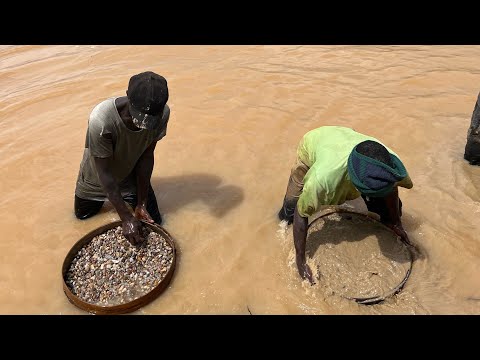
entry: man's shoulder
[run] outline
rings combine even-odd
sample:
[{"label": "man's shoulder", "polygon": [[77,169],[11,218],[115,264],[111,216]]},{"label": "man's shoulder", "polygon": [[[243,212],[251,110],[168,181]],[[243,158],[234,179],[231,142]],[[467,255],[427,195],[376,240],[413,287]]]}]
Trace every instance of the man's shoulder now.
[{"label": "man's shoulder", "polygon": [[109,124],[113,124],[113,120],[115,119],[115,111],[116,111],[114,102],[114,98],[109,98],[99,103],[95,106],[91,112],[89,119],[89,126],[108,126]]},{"label": "man's shoulder", "polygon": [[115,109],[115,105],[114,102],[115,98],[109,98],[100,102],[96,105],[94,107],[91,112],[90,117],[96,117],[105,113],[110,113]]}]

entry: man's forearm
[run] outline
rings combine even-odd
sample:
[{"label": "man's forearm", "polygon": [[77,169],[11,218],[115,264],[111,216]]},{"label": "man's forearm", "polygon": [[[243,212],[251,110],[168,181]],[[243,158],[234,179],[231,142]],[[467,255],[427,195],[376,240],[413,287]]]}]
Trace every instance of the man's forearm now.
[{"label": "man's forearm", "polygon": [[154,165],[154,158],[153,154],[144,154],[139,160],[135,168],[137,181],[137,205],[146,206],[147,200],[148,190]]},{"label": "man's forearm", "polygon": [[101,180],[103,188],[106,193],[109,200],[112,204],[116,210],[121,220],[123,221],[133,216],[131,211],[128,208],[124,201],[119,188],[116,182],[112,179],[103,179],[103,181]]},{"label": "man's forearm", "polygon": [[117,183],[112,174],[109,168],[109,159],[105,158],[99,158],[95,157],[95,164],[98,176],[103,189],[107,196],[109,200],[112,204],[116,210],[122,221],[127,220],[133,216],[131,212],[126,205],[123,199],[119,188]]},{"label": "man's forearm", "polygon": [[301,263],[305,263],[306,259],[305,254],[306,239],[307,233],[308,217],[302,217],[298,212],[297,207],[295,207],[294,213],[293,230],[294,242],[296,253],[296,257]]}]

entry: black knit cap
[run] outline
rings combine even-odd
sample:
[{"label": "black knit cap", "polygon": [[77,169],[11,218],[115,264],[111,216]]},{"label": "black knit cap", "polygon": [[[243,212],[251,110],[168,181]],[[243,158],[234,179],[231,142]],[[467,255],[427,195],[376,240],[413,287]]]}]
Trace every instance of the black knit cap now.
[{"label": "black knit cap", "polygon": [[158,128],[161,122],[164,108],[169,96],[167,82],[165,78],[151,71],[147,71],[130,77],[127,93],[129,100],[129,109],[135,125],[143,129],[152,130]]}]

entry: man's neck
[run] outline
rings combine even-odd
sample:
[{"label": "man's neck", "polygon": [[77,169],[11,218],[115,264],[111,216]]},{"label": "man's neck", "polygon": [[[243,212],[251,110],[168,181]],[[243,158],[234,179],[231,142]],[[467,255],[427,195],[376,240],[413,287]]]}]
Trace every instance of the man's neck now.
[{"label": "man's neck", "polygon": [[117,110],[122,120],[128,129],[132,130],[133,131],[138,131],[142,130],[140,129],[133,124],[133,120],[130,114],[128,107],[128,98],[125,96],[116,99],[115,104],[117,108]]}]

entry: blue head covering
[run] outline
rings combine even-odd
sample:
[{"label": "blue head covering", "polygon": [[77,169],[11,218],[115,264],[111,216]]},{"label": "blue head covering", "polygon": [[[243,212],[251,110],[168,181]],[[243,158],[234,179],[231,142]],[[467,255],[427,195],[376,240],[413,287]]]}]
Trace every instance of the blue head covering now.
[{"label": "blue head covering", "polygon": [[355,187],[364,195],[375,197],[382,197],[388,195],[393,189],[395,183],[405,178],[408,174],[401,160],[393,154],[390,153],[393,163],[393,167],[359,153],[356,151],[357,145],[352,151],[348,159],[348,172],[351,180]]}]

